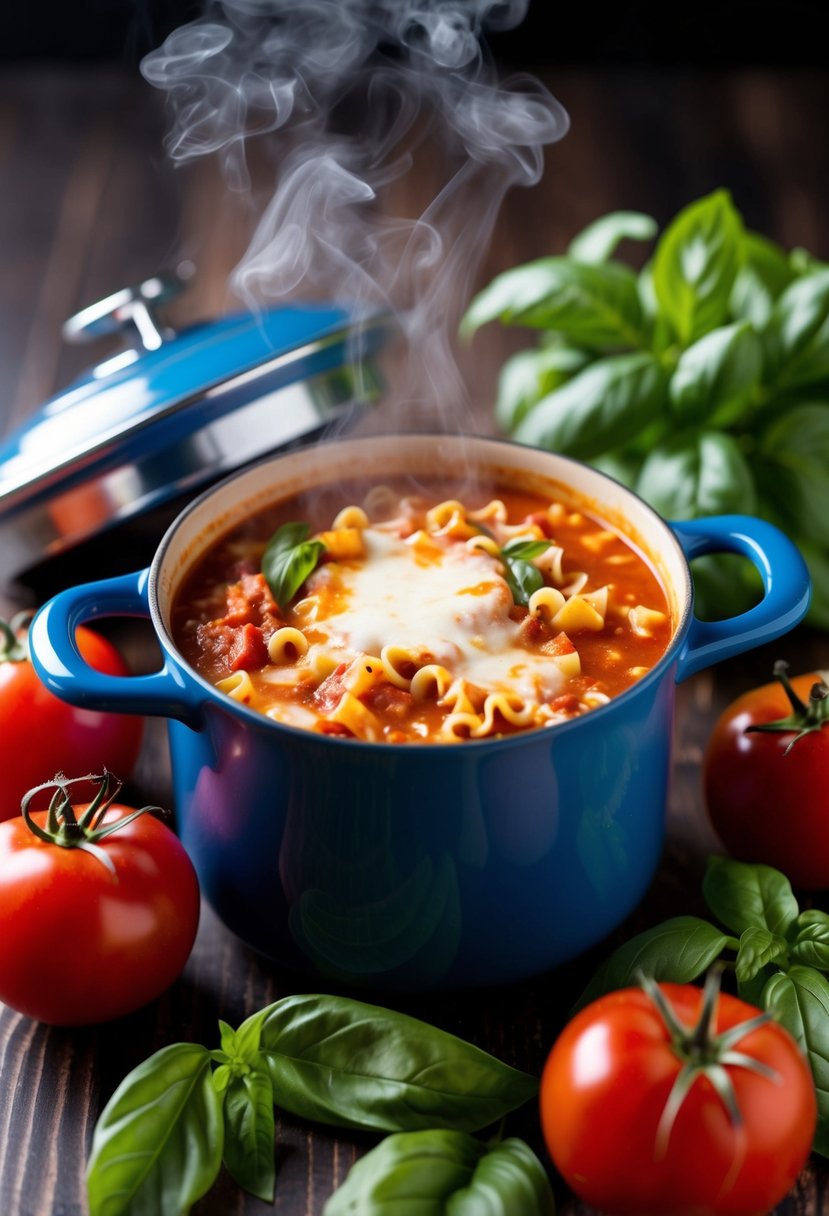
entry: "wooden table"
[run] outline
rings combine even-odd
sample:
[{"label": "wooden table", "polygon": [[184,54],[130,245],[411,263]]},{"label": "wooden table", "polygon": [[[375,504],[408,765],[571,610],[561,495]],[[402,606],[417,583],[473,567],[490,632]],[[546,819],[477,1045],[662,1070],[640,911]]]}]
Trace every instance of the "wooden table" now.
[{"label": "wooden table", "polygon": [[[244,248],[245,232],[212,164],[173,173],[161,149],[163,121],[158,98],[132,74],[86,64],[76,69],[4,69],[0,81],[0,430],[9,428],[80,371],[89,359],[60,343],[59,323],[74,310],[187,255],[198,263],[200,276],[177,310],[179,322],[228,310],[227,276]],[[608,209],[643,208],[664,222],[684,203],[719,185],[730,186],[751,227],[827,258],[829,243],[823,224],[829,188],[829,80],[812,73],[660,74],[595,74],[567,70],[549,81],[572,115],[572,132],[548,154],[546,177],[537,188],[508,196],[480,282],[510,264],[560,249],[583,224]],[[36,1024],[8,1009],[0,1012],[0,1213],[7,1216],[79,1216],[85,1211],[82,1171],[92,1128],[103,1103],[126,1072],[158,1047],[183,1038],[215,1045],[217,1016],[233,1022],[295,987],[297,981],[257,958],[226,931],[206,907],[196,947],[182,979],[156,1004],[114,1025],[72,1032]],[[715,716],[734,695],[768,678],[774,657],[786,657],[795,671],[829,666],[829,638],[802,627],[783,641],[696,677],[679,690],[668,843],[660,873],[642,906],[611,942],[556,972],[521,986],[447,999],[435,997],[390,1002],[464,1036],[523,1068],[539,1069],[573,999],[597,962],[627,934],[674,913],[700,911],[699,882],[704,856],[716,844],[705,822],[699,787],[700,758]],[[313,1216],[373,1138],[314,1127],[286,1116],[277,1118],[277,1214]],[[492,330],[464,361],[480,429],[489,430],[494,372],[522,335]],[[135,781],[137,795],[163,801],[170,791],[163,728],[154,722]],[[777,1210],[782,1215],[829,1212],[829,1171],[813,1159],[792,1195]],[[271,1212],[224,1177],[195,1210],[202,1216]],[[533,1108],[510,1117],[509,1128],[542,1151]],[[145,636],[127,629],[120,638],[133,660],[146,661]],[[5,609],[25,603],[26,590],[5,588],[0,593]],[[556,1183],[563,1213],[588,1214]],[[73,574],[79,582],[93,574],[81,562]]]}]

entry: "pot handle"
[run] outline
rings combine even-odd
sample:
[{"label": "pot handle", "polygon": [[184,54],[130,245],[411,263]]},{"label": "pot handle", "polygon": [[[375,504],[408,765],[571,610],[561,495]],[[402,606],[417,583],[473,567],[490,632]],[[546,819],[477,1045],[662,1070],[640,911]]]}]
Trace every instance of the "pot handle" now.
[{"label": "pot handle", "polygon": [[751,516],[725,515],[670,524],[688,561],[708,553],[721,552],[740,554],[750,559],[762,577],[765,593],[760,603],[747,611],[722,621],[705,622],[694,616],[678,657],[676,678],[677,682],[714,663],[774,639],[789,631],[802,620],[809,606],[811,591],[808,569],[797,547],[779,529],[767,522]]},{"label": "pot handle", "polygon": [[201,698],[196,690],[187,686],[180,672],[166,660],[160,670],[149,675],[120,677],[100,673],[88,665],[80,654],[75,638],[76,627],[98,618],[118,616],[149,617],[148,582],[149,570],[69,588],[59,593],[42,607],[33,619],[28,635],[31,659],[38,676],[52,693],[73,705],[95,710],[176,718],[197,730],[201,723]]}]

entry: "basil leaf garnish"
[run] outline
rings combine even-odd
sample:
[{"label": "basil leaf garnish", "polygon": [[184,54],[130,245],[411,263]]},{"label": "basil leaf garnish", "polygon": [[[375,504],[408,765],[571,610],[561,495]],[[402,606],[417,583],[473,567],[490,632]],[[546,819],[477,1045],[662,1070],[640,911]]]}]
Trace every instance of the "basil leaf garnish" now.
[{"label": "basil leaf garnish", "polygon": [[273,1087],[268,1072],[256,1070],[232,1078],[224,1094],[223,1102],[225,1133],[223,1159],[226,1167],[237,1183],[250,1193],[268,1202],[273,1202],[275,1185],[274,1141],[275,1131]]},{"label": "basil leaf garnish", "polygon": [[679,916],[671,919],[634,937],[618,949],[596,972],[579,999],[576,1008],[580,1008],[606,993],[620,988],[638,984],[638,974],[642,972],[657,981],[687,983],[699,977],[718,957],[730,939],[712,924],[693,916]]},{"label": "basil leaf garnish", "polygon": [[817,971],[808,966],[792,966],[786,974],[778,973],[770,978],[763,993],[763,1004],[792,1035],[804,1052],[812,1070],[818,1105],[818,1123],[813,1149],[825,1157],[829,1157],[829,981]]},{"label": "basil leaf garnish", "polygon": [[390,1135],[352,1167],[344,1184],[331,1196],[324,1209],[324,1216],[394,1216],[404,1210],[408,1216],[438,1216],[449,1211],[455,1216],[554,1216],[555,1208],[551,1187],[543,1167],[526,1142],[510,1138],[489,1148],[466,1134],[440,1129]]},{"label": "basil leaf garnish", "polygon": [[223,1142],[222,1103],[212,1084],[210,1053],[203,1046],[180,1043],[161,1049],[128,1075],[109,1100],[96,1126],[87,1176],[90,1216],[186,1216],[194,1202],[210,1188],[221,1167]]},{"label": "basil leaf garnish", "polygon": [[703,895],[709,907],[722,923],[738,934],[755,927],[768,930],[770,934],[782,937],[797,918],[799,909],[789,881],[780,871],[765,865],[753,865],[722,857],[713,857],[709,860],[703,882]]},{"label": "basil leaf garnish", "polygon": [[403,1014],[337,996],[298,995],[287,997],[270,1006],[262,1025],[260,1050],[267,1063],[277,1104],[297,1116],[341,1126],[393,1131],[440,1127],[471,1131],[485,1127],[535,1096],[538,1080],[503,1063],[472,1044]]},{"label": "basil leaf garnish", "polygon": [[515,604],[526,606],[531,595],[544,585],[544,579],[540,570],[531,563],[531,559],[546,551],[550,544],[548,540],[525,539],[518,537],[509,541],[500,551],[504,567],[503,576],[511,592]]},{"label": "basil leaf garnish", "polygon": [[314,570],[325,547],[322,541],[307,540],[311,529],[305,522],[290,522],[282,525],[271,538],[262,557],[261,570],[277,604],[283,608],[289,603],[303,583]]}]

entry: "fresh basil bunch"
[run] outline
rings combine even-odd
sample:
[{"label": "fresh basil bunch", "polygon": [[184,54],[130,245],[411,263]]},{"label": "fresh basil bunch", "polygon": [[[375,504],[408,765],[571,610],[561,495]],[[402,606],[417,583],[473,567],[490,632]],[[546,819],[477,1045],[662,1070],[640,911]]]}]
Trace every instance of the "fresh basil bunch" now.
[{"label": "fresh basil bunch", "polygon": [[[649,241],[657,236],[657,222],[642,213],[619,212],[603,217],[575,238],[565,256],[546,257],[501,274],[472,301],[461,326],[467,337],[490,320],[542,330],[540,344],[509,359],[501,372],[495,410],[499,426],[518,440],[585,460],[634,488],[666,518],[678,520],[729,512],[757,513],[780,525],[800,545],[814,582],[810,621],[829,629],[829,268],[800,249],[790,253],[746,228],[728,193],[720,189],[682,210],[662,233],[640,274],[613,256],[621,240]],[[756,590],[757,576],[735,557],[701,558],[694,566],[700,615],[719,616],[745,608]]]},{"label": "fresh basil bunch", "polygon": [[[90,1216],[184,1216],[214,1182],[223,1163],[242,1188],[269,1202],[274,1197],[274,1105],[301,1117],[345,1127],[406,1134],[392,1137],[353,1169],[345,1185],[346,1198],[330,1200],[328,1212],[376,1210],[369,1201],[349,1208],[349,1195],[368,1195],[387,1166],[391,1185],[408,1198],[411,1216],[434,1212],[411,1179],[424,1170],[423,1160],[431,1155],[441,1158],[446,1197],[461,1188],[502,1187],[504,1213],[520,1210],[530,1216],[552,1213],[552,1194],[544,1170],[527,1146],[513,1140],[487,1147],[468,1134],[491,1124],[536,1095],[538,1082],[465,1041],[406,1015],[335,996],[300,995],[283,998],[247,1019],[237,1030],[220,1022],[220,1048],[212,1051],[198,1044],[180,1043],[165,1047],[132,1071],[113,1094],[96,1125],[87,1175]],[[538,1196],[536,1207],[514,1208],[508,1200],[525,1193]]]},{"label": "fresh basil bunch", "polygon": [[673,918],[630,939],[601,966],[578,1001],[579,1008],[609,991],[637,984],[641,971],[659,982],[689,983],[703,974],[716,959],[732,954],[739,995],[749,1003],[770,1011],[800,1044],[813,1071],[819,1111],[814,1150],[829,1158],[829,923],[829,914],[813,909],[801,912],[788,879],[774,868],[715,857],[709,860],[703,883],[704,900],[725,930],[699,917],[683,916]]}]

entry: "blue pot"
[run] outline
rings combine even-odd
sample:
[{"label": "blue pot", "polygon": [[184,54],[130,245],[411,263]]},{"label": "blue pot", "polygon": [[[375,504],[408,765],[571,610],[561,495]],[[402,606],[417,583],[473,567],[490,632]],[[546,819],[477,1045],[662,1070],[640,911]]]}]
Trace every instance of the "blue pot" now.
[{"label": "blue pot", "polygon": [[[168,717],[179,831],[197,869],[204,893],[225,923],[254,948],[282,963],[353,983],[407,991],[514,981],[549,968],[583,951],[619,924],[643,896],[661,857],[676,683],[699,669],[785,633],[803,617],[809,601],[808,575],[797,549],[776,528],[753,518],[732,516],[668,525],[629,490],[577,462],[499,440],[406,436],[322,444],[260,463],[209,491],[188,508],[166,534],[150,570],[67,590],[45,605],[30,628],[32,659],[42,679],[59,697],[89,708]],[[398,746],[316,735],[272,721],[222,695],[185,663],[168,633],[170,602],[184,574],[207,545],[251,511],[304,489],[371,472],[381,479],[402,471],[454,476],[461,494],[474,472],[548,495],[562,492],[623,530],[656,566],[671,605],[676,632],[664,657],[643,679],[608,704],[565,724],[494,740]],[[85,665],[73,640],[77,624],[113,614],[151,617],[165,658],[158,673],[134,678],[105,677]],[[688,559],[713,551],[745,554],[762,573],[766,595],[758,607],[727,621],[706,624],[695,618]]]}]

